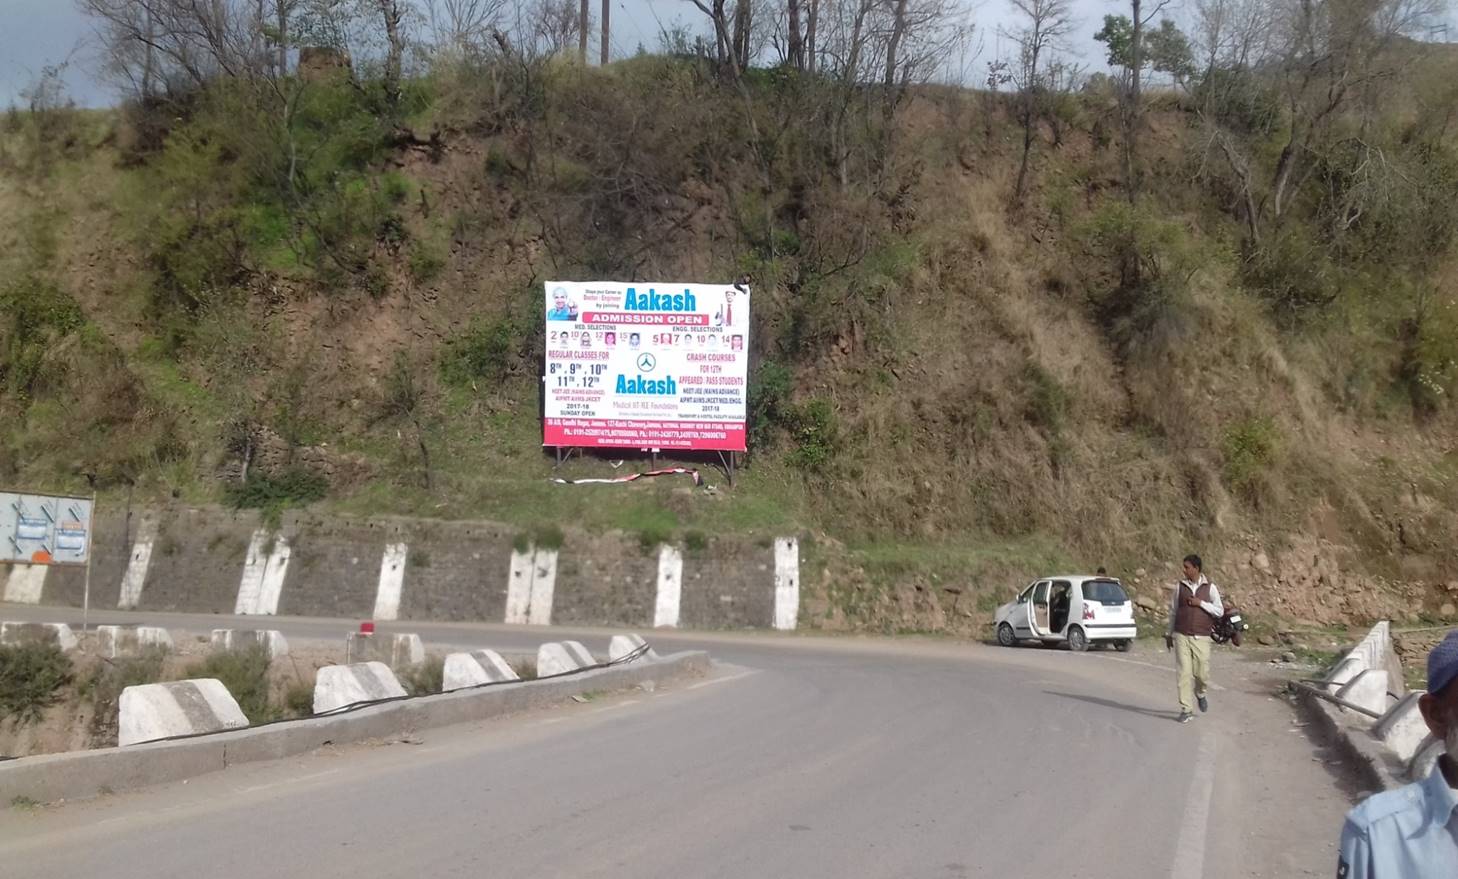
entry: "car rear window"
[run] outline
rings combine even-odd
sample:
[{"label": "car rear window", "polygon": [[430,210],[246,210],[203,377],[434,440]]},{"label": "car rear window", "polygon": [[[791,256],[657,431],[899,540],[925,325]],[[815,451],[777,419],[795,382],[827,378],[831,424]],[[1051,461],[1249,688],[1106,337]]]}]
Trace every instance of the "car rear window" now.
[{"label": "car rear window", "polygon": [[1097,601],[1106,605],[1117,605],[1128,601],[1128,596],[1119,582],[1112,580],[1090,580],[1083,583],[1083,595],[1086,600]]}]

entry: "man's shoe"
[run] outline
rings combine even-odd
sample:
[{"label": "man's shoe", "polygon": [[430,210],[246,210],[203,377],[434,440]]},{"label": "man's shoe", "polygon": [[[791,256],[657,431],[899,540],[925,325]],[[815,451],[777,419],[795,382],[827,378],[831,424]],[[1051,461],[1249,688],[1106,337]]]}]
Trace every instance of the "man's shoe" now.
[{"label": "man's shoe", "polygon": [[1201,695],[1197,697],[1198,706],[1200,711],[1204,713],[1208,711],[1208,702],[1206,696]]},{"label": "man's shoe", "polygon": [[1177,719],[1177,722],[1182,723],[1188,723],[1194,719],[1194,715],[1189,712],[1182,712]]}]

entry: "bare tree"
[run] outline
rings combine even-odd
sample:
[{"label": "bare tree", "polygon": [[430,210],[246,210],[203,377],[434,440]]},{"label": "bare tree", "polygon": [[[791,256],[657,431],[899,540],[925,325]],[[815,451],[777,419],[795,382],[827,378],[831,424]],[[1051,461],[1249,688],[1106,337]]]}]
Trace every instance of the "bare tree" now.
[{"label": "bare tree", "polygon": [[819,14],[821,0],[809,0],[805,42],[805,52],[807,60],[807,71],[813,74],[818,66],[817,59],[818,51],[817,34]]},{"label": "bare tree", "polygon": [[492,30],[499,24],[502,12],[506,4],[505,0],[426,0],[426,13],[430,24],[435,51],[458,57],[479,54],[489,42]]},{"label": "bare tree", "polygon": [[588,34],[590,27],[590,7],[589,0],[581,0],[579,14],[579,63],[585,67],[587,63]]},{"label": "bare tree", "polygon": [[805,54],[803,34],[801,28],[801,5],[800,0],[786,0],[788,46],[787,61],[792,68],[803,71],[805,67]]},{"label": "bare tree", "polygon": [[[1415,53],[1396,51],[1405,37],[1418,34],[1446,8],[1443,0],[1375,0],[1362,4],[1338,0],[1204,0],[1198,8],[1196,31],[1206,69],[1202,82],[1201,117],[1209,147],[1221,156],[1235,179],[1248,242],[1258,247],[1270,225],[1278,226],[1315,170],[1324,143],[1330,140],[1333,125],[1360,100],[1372,103],[1388,84],[1398,79]],[[1251,122],[1226,119],[1220,107],[1241,97],[1233,91],[1245,87],[1257,76],[1268,78],[1281,103],[1256,131],[1243,130]],[[1281,148],[1267,175],[1257,158],[1263,140],[1279,132]]]},{"label": "bare tree", "polygon": [[384,30],[387,43],[383,82],[386,99],[392,108],[398,108],[400,94],[403,58],[405,53],[405,37],[402,26],[406,10],[401,0],[376,0],[376,4]]},{"label": "bare tree", "polygon": [[524,57],[567,54],[575,46],[580,53],[585,40],[579,5],[570,0],[539,0],[529,7],[519,7],[519,11],[524,10],[527,18],[518,25],[517,43],[519,51],[526,53]]},{"label": "bare tree", "polygon": [[1011,35],[1018,46],[1019,62],[1015,69],[1014,80],[1020,91],[1020,120],[1023,131],[1022,154],[1013,199],[1015,205],[1021,205],[1025,196],[1029,168],[1035,137],[1036,122],[1046,94],[1051,91],[1048,73],[1051,60],[1048,56],[1057,49],[1073,25],[1071,0],[1009,0],[1026,23]]}]

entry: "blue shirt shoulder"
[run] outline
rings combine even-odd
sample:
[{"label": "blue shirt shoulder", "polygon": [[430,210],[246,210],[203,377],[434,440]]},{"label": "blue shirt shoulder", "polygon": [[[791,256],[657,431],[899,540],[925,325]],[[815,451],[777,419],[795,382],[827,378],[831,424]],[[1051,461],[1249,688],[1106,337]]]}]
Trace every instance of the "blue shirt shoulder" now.
[{"label": "blue shirt shoulder", "polygon": [[1415,817],[1421,817],[1425,807],[1425,800],[1422,781],[1372,796],[1350,811],[1346,820],[1358,830],[1366,830],[1383,819],[1392,818],[1410,810]]}]

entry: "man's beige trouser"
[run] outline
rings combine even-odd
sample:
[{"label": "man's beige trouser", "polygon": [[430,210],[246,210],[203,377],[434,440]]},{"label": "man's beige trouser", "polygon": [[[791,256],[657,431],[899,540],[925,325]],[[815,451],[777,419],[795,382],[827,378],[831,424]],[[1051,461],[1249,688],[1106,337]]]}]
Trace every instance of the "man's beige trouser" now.
[{"label": "man's beige trouser", "polygon": [[1177,633],[1173,635],[1178,672],[1178,690],[1180,707],[1183,712],[1194,713],[1196,705],[1196,696],[1205,696],[1210,676],[1210,663],[1211,641],[1209,637],[1186,635]]}]

